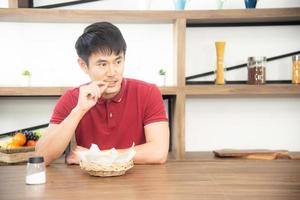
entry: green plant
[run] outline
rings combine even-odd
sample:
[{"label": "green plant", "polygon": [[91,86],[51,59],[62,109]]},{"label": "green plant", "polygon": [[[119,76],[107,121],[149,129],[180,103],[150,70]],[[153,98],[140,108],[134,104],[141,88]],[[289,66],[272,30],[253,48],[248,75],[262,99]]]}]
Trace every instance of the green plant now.
[{"label": "green plant", "polygon": [[166,71],[164,69],[160,69],[159,71],[159,75],[163,76],[166,75]]},{"label": "green plant", "polygon": [[31,76],[31,74],[29,70],[23,70],[22,73],[23,76]]}]

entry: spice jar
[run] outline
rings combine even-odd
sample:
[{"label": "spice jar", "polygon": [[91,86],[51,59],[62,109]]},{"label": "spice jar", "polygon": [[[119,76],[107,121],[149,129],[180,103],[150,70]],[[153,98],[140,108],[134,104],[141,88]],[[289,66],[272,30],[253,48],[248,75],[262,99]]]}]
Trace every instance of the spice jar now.
[{"label": "spice jar", "polygon": [[46,176],[45,169],[44,158],[42,157],[30,157],[28,160],[27,166],[26,183],[27,184],[42,184],[46,182]]},{"label": "spice jar", "polygon": [[300,84],[300,55],[296,55],[292,57],[293,63],[293,70],[292,83],[295,84]]},{"label": "spice jar", "polygon": [[266,80],[266,71],[265,67],[266,67],[267,58],[265,57],[249,57],[248,60],[248,84],[257,85],[261,84],[265,84]]}]

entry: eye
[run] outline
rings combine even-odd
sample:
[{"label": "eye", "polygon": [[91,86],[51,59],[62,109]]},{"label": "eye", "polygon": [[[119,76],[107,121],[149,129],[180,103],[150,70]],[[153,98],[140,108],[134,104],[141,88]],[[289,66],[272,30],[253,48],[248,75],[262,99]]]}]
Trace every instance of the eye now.
[{"label": "eye", "polygon": [[98,66],[102,68],[105,68],[107,65],[107,63],[99,63]]},{"label": "eye", "polygon": [[117,60],[116,62],[118,65],[122,63],[122,62],[121,58],[120,60]]}]

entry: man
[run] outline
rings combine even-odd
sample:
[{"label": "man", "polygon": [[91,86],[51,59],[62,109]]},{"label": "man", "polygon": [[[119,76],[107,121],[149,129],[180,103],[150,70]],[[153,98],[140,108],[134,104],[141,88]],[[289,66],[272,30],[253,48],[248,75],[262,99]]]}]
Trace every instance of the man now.
[{"label": "man", "polygon": [[66,148],[74,134],[76,139],[77,146],[66,159],[69,164],[78,164],[78,160],[75,153],[77,151],[87,150],[93,142],[102,150],[114,148],[121,152],[131,147],[134,141],[136,154],[134,157],[134,163],[164,163],[167,158],[169,142],[169,131],[168,124],[161,94],[156,86],[142,81],[131,79],[123,78],[124,65],[126,49],[126,43],[119,29],[115,26],[107,22],[99,22],[86,27],[83,34],[79,37],[75,45],[78,56],[78,62],[81,69],[90,77],[91,82],[76,88],[68,90],[58,101],[53,112],[48,129],[39,140],[36,146],[37,153],[43,156],[47,165],[60,156]]}]

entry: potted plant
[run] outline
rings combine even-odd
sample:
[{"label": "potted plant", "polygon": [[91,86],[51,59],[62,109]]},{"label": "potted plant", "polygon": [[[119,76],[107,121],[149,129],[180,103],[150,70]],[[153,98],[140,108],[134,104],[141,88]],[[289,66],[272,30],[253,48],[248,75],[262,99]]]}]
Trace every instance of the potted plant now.
[{"label": "potted plant", "polygon": [[223,6],[226,0],[216,0],[217,2],[217,8],[219,9],[223,9]]},{"label": "potted plant", "polygon": [[29,70],[26,69],[22,71],[21,76],[21,86],[27,87],[31,85],[31,74]]},{"label": "potted plant", "polygon": [[159,86],[166,86],[166,70],[162,69],[159,70],[160,81]]}]

